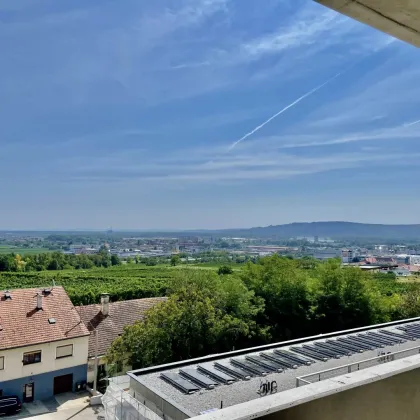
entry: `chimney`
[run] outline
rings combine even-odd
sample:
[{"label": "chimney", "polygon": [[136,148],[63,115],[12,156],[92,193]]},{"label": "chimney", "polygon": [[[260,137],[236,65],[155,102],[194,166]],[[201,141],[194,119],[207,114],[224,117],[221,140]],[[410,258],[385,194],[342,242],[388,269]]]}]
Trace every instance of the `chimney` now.
[{"label": "chimney", "polygon": [[37,310],[42,310],[42,293],[37,293]]},{"label": "chimney", "polygon": [[101,311],[104,316],[108,316],[109,314],[109,304],[110,298],[109,294],[106,293],[102,293],[104,294],[101,294]]}]

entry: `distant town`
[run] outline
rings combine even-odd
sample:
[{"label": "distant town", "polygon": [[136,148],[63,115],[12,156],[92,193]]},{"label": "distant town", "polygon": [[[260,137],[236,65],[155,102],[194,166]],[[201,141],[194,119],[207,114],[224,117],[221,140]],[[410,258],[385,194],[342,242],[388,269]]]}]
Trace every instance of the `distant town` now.
[{"label": "distant town", "polygon": [[356,266],[368,271],[393,273],[398,277],[407,277],[420,273],[420,244],[411,240],[398,242],[394,240],[381,243],[367,238],[353,239],[335,239],[320,236],[268,237],[250,237],[228,236],[218,233],[213,234],[209,232],[194,234],[182,232],[173,234],[159,233],[120,232],[110,229],[103,232],[63,232],[59,233],[43,232],[0,232],[0,254],[12,253],[21,255],[48,252],[60,252],[66,255],[94,255],[104,251],[119,258],[122,264],[134,262],[165,263],[176,255],[180,264],[196,264],[214,261],[239,264],[275,254],[292,258],[313,258],[320,261],[331,259],[340,259],[343,265]]}]

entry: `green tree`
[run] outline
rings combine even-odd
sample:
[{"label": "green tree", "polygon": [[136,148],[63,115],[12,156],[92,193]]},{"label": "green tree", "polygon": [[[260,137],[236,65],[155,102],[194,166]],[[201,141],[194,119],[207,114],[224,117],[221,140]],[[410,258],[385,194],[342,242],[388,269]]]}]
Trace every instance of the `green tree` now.
[{"label": "green tree", "polygon": [[119,259],[118,255],[113,254],[112,256],[111,254],[111,260],[110,258],[111,264],[112,266],[116,266],[121,264],[120,257]]},{"label": "green tree", "polygon": [[180,263],[180,259],[179,255],[173,255],[170,260],[170,264],[171,266],[175,266],[179,264]]},{"label": "green tree", "polygon": [[155,266],[157,265],[157,261],[156,258],[146,258],[145,262],[146,266]]},{"label": "green tree", "polygon": [[220,266],[218,270],[218,275],[225,275],[232,274],[233,272],[232,268],[226,265],[222,265],[224,266]]},{"label": "green tree", "polygon": [[254,291],[256,296],[263,298],[265,303],[265,310],[258,318],[257,322],[263,326],[270,327],[274,342],[308,335],[312,332],[313,295],[310,287],[311,281],[307,270],[296,269],[296,261],[275,255],[271,257],[262,258],[256,265],[249,262],[241,274],[244,283],[250,290]]},{"label": "green tree", "polygon": [[352,328],[368,325],[387,320],[387,316],[385,302],[370,275],[357,268],[353,267],[341,268],[340,263],[333,260],[330,260],[319,266],[316,274],[318,278],[316,286],[316,305],[315,318],[318,322],[320,332],[326,332]]},{"label": "green tree", "polygon": [[258,329],[252,317],[262,309],[262,304],[258,299],[254,302],[254,293],[247,291],[240,279],[233,279],[223,288],[219,279],[214,273],[203,272],[199,270],[187,270],[176,278],[173,285],[172,294],[167,301],[152,308],[148,313],[144,322],[138,322],[134,326],[126,327],[122,336],[115,340],[107,356],[108,363],[120,363],[137,367],[143,367],[155,364],[202,356],[210,353],[227,351],[242,344],[248,344],[259,334],[261,338],[267,332]]}]

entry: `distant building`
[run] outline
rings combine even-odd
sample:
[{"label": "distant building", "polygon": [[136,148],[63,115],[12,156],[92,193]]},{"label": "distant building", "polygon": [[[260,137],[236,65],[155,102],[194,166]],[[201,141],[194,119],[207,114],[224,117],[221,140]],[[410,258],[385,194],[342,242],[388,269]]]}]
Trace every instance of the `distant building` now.
[{"label": "distant building", "polygon": [[406,258],[406,263],[410,265],[420,265],[420,255],[411,255]]},{"label": "distant building", "polygon": [[353,250],[349,249],[345,249],[347,250],[342,250],[341,255],[343,264],[344,263],[350,263],[352,262],[355,255],[354,254]]},{"label": "distant building", "polygon": [[374,247],[376,255],[384,255],[388,253],[389,251],[389,249],[387,245],[375,245]]},{"label": "distant building", "polygon": [[51,289],[15,289],[8,292],[2,292],[0,296],[0,395],[15,395],[22,397],[24,402],[49,398],[56,394],[75,390],[86,384],[89,331],[83,323],[65,291],[62,287],[55,287]]},{"label": "distant building", "polygon": [[[94,382],[94,374],[95,354],[99,357],[98,365],[105,368],[105,362],[104,357],[114,340],[121,335],[125,326],[134,324],[137,321],[144,320],[145,312],[157,304],[166,300],[165,297],[150,298],[121,301],[111,303],[107,294],[101,295],[101,303],[81,306],[77,308],[81,318],[88,329],[92,333],[89,339],[88,354],[88,382]],[[96,340],[96,332],[99,338]],[[96,348],[96,341],[98,344]]]},{"label": "distant building", "polygon": [[332,248],[328,248],[324,249],[317,249],[310,252],[309,255],[314,257],[316,259],[321,260],[325,260],[329,259],[338,258],[342,256],[342,254],[341,250]]},{"label": "distant building", "polygon": [[397,265],[397,261],[392,257],[387,257],[383,256],[385,257],[376,257],[376,264],[381,265],[395,266]]}]

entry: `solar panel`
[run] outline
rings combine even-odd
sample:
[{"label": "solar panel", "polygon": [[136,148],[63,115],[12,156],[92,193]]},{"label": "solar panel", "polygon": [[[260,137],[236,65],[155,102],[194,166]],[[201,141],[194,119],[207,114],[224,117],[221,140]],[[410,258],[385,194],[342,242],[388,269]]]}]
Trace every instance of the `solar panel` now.
[{"label": "solar panel", "polygon": [[406,332],[407,331],[407,327],[405,326],[397,326],[396,329]]},{"label": "solar panel", "polygon": [[198,370],[212,377],[216,380],[222,383],[226,384],[230,384],[238,380],[236,379],[238,378],[229,375],[221,371],[216,369],[210,364],[204,364],[202,365],[198,365]]},{"label": "solar panel", "polygon": [[217,382],[202,374],[197,371],[196,369],[191,368],[189,369],[180,369],[180,373],[187,378],[200,386],[204,388],[211,389],[212,389],[218,384]]},{"label": "solar panel", "polygon": [[383,336],[379,334],[371,332],[368,332],[366,335],[371,338],[375,338],[378,341],[386,345],[394,345],[402,343],[396,339],[394,339],[389,337]]},{"label": "solar panel", "polygon": [[420,328],[419,328],[416,326],[406,325],[408,326],[401,327],[406,331],[412,331],[418,333],[420,333]]},{"label": "solar panel", "polygon": [[378,347],[384,347],[389,345],[388,343],[373,336],[367,335],[363,335],[361,334],[356,337],[373,342]]},{"label": "solar panel", "polygon": [[406,324],[405,327],[407,328],[420,330],[420,325],[418,324]]},{"label": "solar panel", "polygon": [[298,364],[299,365],[310,365],[315,362],[314,361],[299,356],[285,350],[281,350],[277,349],[273,351],[275,354],[287,359]]},{"label": "solar panel", "polygon": [[337,338],[339,339],[335,340],[344,346],[346,346],[351,349],[355,349],[357,351],[361,353],[367,350],[373,350],[374,348],[373,346],[365,343],[362,343],[359,339],[359,341],[350,336],[349,337]]},{"label": "solar panel", "polygon": [[407,339],[407,338],[413,341],[415,341],[415,339],[410,337],[403,336],[403,335],[392,331],[386,330],[381,330],[378,332],[380,332],[385,335],[397,337],[397,338],[399,337],[403,339]]},{"label": "solar panel", "polygon": [[179,375],[175,373],[165,372],[161,373],[161,377],[170,383],[175,387],[188,394],[191,394],[195,392],[200,390],[200,388],[193,384],[189,381],[185,379],[184,379]]},{"label": "solar panel", "polygon": [[377,338],[388,342],[392,344],[390,345],[400,344],[406,342],[406,340],[401,337],[400,339],[393,337],[384,335],[377,333],[371,332],[373,333],[368,333],[369,336],[372,336],[377,337]]},{"label": "solar panel", "polygon": [[340,358],[341,356],[334,352],[324,349],[311,345],[302,345],[303,348],[325,356],[325,357],[334,358]]},{"label": "solar panel", "polygon": [[261,367],[242,359],[232,359],[230,360],[232,364],[241,368],[254,374],[259,375],[265,376],[266,375],[270,372],[269,369]]},{"label": "solar panel", "polygon": [[406,326],[407,331],[414,331],[418,333],[420,332],[420,328],[419,328],[416,326]]},{"label": "solar panel", "polygon": [[322,361],[326,362],[329,358],[322,355],[318,353],[313,352],[307,349],[300,347],[291,347],[290,349],[295,352],[298,353],[308,356],[316,360]]},{"label": "solar panel", "polygon": [[388,331],[384,330],[382,330],[377,333],[379,334],[380,332],[380,335],[385,337],[393,339],[401,343],[403,343],[407,341],[407,338],[403,337],[400,333],[399,335],[395,334],[395,335],[391,333],[392,334],[388,334]]},{"label": "solar panel", "polygon": [[265,369],[269,369],[270,371],[277,372],[282,372],[284,368],[280,366],[280,365],[270,361],[260,356],[245,356],[246,360],[256,364]]},{"label": "solar panel", "polygon": [[350,356],[354,353],[350,351],[341,347],[335,345],[335,344],[323,342],[317,342],[313,344],[315,346],[327,349],[328,350],[330,350],[342,355],[343,356]]},{"label": "solar panel", "polygon": [[259,353],[262,357],[275,362],[276,363],[284,367],[285,368],[290,368],[295,369],[299,366],[298,365],[297,363],[290,360],[288,360],[277,355],[273,353]]},{"label": "solar panel", "polygon": [[403,330],[405,333],[406,334],[410,337],[416,337],[414,338],[419,339],[420,337],[420,332],[418,332],[414,330],[410,330],[406,329],[408,330]]},{"label": "solar panel", "polygon": [[377,342],[367,338],[368,337],[360,336],[354,336],[352,337],[355,341],[360,342],[366,344],[370,346],[375,349],[377,348],[381,348],[386,347],[382,344]]},{"label": "solar panel", "polygon": [[227,363],[215,362],[215,368],[216,368],[235,376],[239,378],[244,380],[248,380],[250,379],[252,375],[248,372],[231,365],[231,364]]}]

